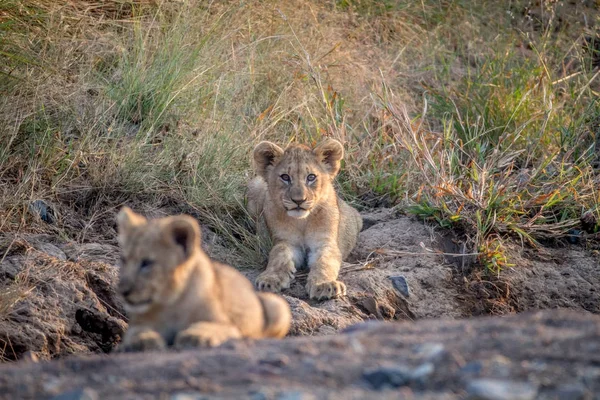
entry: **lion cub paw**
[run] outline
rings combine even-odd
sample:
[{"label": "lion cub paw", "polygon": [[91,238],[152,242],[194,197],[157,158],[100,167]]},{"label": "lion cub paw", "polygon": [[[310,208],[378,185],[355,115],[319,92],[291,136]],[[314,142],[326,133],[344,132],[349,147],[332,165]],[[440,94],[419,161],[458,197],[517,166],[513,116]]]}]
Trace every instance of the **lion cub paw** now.
[{"label": "lion cub paw", "polygon": [[146,330],[125,338],[122,344],[117,349],[118,352],[136,352],[153,351],[164,350],[166,347],[166,343],[162,337],[156,331]]},{"label": "lion cub paw", "polygon": [[257,289],[261,291],[272,292],[276,293],[282,291],[280,290],[289,288],[293,277],[293,273],[285,273],[279,274],[268,272],[264,272],[257,277],[255,282]]},{"label": "lion cub paw", "polygon": [[309,282],[307,285],[307,291],[311,299],[321,300],[325,300],[340,297],[346,295],[346,286],[343,282],[339,281],[332,281],[328,282],[315,284]]},{"label": "lion cub paw", "polygon": [[240,333],[235,327],[222,326],[218,325],[214,326],[207,323],[202,326],[192,327],[180,332],[177,336],[174,344],[176,349],[182,349],[214,347],[218,346],[230,339],[236,339],[241,337]]}]

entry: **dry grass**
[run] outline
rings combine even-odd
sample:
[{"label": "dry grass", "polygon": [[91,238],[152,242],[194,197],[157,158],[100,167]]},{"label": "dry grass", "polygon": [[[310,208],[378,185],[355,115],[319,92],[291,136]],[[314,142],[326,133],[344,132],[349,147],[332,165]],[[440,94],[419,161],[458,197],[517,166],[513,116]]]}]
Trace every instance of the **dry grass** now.
[{"label": "dry grass", "polygon": [[[535,7],[519,1],[507,5],[475,2],[306,1],[277,5],[263,2],[137,1],[27,1],[0,3],[1,66],[0,133],[0,231],[46,230],[81,241],[104,235],[110,240],[113,210],[124,202],[144,208],[170,207],[194,213],[226,236],[241,255],[240,265],[260,265],[264,247],[252,232],[243,205],[244,184],[251,175],[249,151],[258,140],[316,142],[326,135],[343,140],[348,154],[338,183],[344,196],[359,206],[396,204],[445,226],[461,227],[486,265],[495,270],[505,264],[502,248],[507,237],[520,237],[529,242],[571,234],[583,212],[598,214],[597,170],[593,168],[599,120],[598,53],[594,38],[598,15],[593,4],[564,5],[549,1]],[[35,198],[53,204],[61,218],[53,227],[32,218],[26,210]]]}]

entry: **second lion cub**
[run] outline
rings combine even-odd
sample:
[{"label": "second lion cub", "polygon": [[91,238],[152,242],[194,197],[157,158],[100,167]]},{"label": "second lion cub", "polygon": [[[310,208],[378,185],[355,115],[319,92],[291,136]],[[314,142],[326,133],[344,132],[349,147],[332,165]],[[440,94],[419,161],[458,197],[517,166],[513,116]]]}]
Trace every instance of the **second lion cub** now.
[{"label": "second lion cub", "polygon": [[339,171],[344,152],[342,144],[335,139],[327,139],[313,149],[293,143],[284,150],[274,143],[263,141],[256,146],[253,153],[257,172],[257,176],[249,182],[247,195],[249,211],[258,219],[259,229],[265,224],[273,242],[266,269],[256,280],[257,287],[261,290],[277,292],[289,287],[297,269],[303,266],[310,267],[306,288],[311,299],[329,299],[346,295],[346,285],[338,280],[342,260],[347,257],[356,244],[362,225],[362,219],[358,211],[342,200],[335,192],[333,181]]},{"label": "second lion cub", "polygon": [[200,247],[201,234],[198,223],[191,217],[182,215],[149,220],[125,207],[118,214],[117,221],[123,258],[118,289],[130,318],[129,326],[119,350],[128,351],[139,351],[160,349],[172,344],[180,348],[200,346],[216,346],[227,340],[244,337],[255,338],[275,337],[280,338],[286,335],[290,327],[291,317],[289,306],[283,298],[272,294],[256,293],[251,282],[234,268],[211,260]]}]

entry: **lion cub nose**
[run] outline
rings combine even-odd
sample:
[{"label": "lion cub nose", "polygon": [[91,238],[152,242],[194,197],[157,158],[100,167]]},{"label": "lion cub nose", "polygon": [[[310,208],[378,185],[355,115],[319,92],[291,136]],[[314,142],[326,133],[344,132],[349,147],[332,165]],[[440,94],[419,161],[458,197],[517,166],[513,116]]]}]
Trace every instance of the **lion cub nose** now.
[{"label": "lion cub nose", "polygon": [[299,206],[306,201],[306,198],[302,198],[304,199],[293,199],[291,200]]},{"label": "lion cub nose", "polygon": [[118,285],[118,289],[121,294],[124,298],[126,298],[131,294],[133,290],[133,285],[131,284],[125,283],[121,283]]}]

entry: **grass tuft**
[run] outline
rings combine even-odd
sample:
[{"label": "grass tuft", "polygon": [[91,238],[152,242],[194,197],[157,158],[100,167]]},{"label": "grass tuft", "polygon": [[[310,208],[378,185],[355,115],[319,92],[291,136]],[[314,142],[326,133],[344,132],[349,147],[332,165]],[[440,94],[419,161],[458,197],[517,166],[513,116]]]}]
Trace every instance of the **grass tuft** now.
[{"label": "grass tuft", "polygon": [[[27,1],[0,3],[0,88],[0,231],[48,231],[76,240],[114,240],[112,229],[114,210],[124,203],[192,212],[227,239],[244,266],[263,265],[265,245],[256,236],[244,209],[244,184],[252,176],[250,150],[259,140],[315,144],[325,136],[343,140],[347,152],[338,182],[342,195],[358,207],[397,206],[449,229],[460,229],[470,240],[483,265],[493,273],[510,263],[505,251],[513,238],[529,245],[572,235],[581,228],[580,217],[598,221],[598,127],[600,123],[598,52],[598,9],[585,3],[531,2],[489,3],[428,0],[418,2],[311,0],[275,5],[262,2],[142,1]],[[59,222],[50,226],[30,216],[28,204],[39,199],[55,206]]]}]

